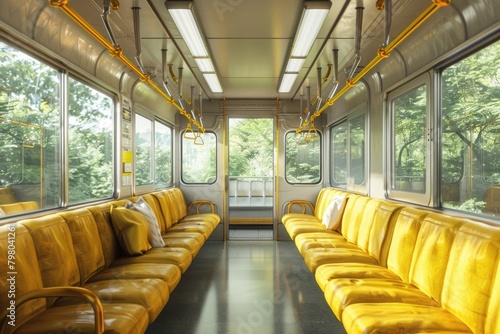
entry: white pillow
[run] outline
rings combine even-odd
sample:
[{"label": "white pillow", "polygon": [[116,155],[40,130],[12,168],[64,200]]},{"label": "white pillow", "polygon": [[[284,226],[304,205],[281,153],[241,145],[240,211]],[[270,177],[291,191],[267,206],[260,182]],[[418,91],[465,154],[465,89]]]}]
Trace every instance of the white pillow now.
[{"label": "white pillow", "polygon": [[343,211],[345,206],[346,198],[345,196],[334,196],[333,200],[328,206],[324,212],[322,219],[322,223],[324,224],[327,229],[337,230],[340,226],[342,218]]},{"label": "white pillow", "polygon": [[141,196],[135,203],[128,201],[124,207],[135,210],[144,215],[148,223],[149,228],[148,237],[148,241],[152,247],[165,247],[165,243],[162,237],[158,222],[153,210]]}]

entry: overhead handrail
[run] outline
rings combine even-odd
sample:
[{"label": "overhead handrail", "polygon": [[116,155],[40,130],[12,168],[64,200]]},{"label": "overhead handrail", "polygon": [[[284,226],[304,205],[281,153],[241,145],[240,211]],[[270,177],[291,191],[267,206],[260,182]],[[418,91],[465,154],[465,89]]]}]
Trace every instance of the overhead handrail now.
[{"label": "overhead handrail", "polygon": [[137,62],[138,66],[142,73],[146,73],[142,60],[141,30],[140,23],[140,7],[132,7],[133,15],[134,33],[136,50],[136,54],[135,58]]},{"label": "overhead handrail", "polygon": [[[69,16],[72,20],[78,24],[92,36],[107,49],[110,51],[110,55],[117,58],[137,75],[139,76],[140,80],[148,84],[180,112],[180,114],[196,125],[200,131],[204,132],[205,130],[197,121],[192,119],[185,109],[178,105],[172,97],[168,95],[154,83],[149,75],[141,72],[129,59],[124,56],[121,48],[117,45],[115,41],[111,43],[107,40],[95,29],[74,10],[68,6],[68,0],[49,0],[49,4],[59,8]],[[110,0],[113,6],[118,4],[118,0]]]},{"label": "overhead handrail", "polygon": [[362,29],[363,15],[364,7],[356,7],[356,18],[355,41],[355,51],[354,60],[350,71],[348,75],[347,74],[348,79],[350,79],[354,76],[355,72],[359,65],[361,61],[361,56],[360,52],[361,48],[361,41]]},{"label": "overhead handrail", "polygon": [[119,44],[117,43],[113,32],[108,20],[108,16],[110,12],[110,7],[114,10],[118,10],[119,8],[119,4],[118,0],[113,0],[110,4],[110,0],[103,0],[103,10],[101,14],[101,17],[110,40],[115,48],[119,48]]},{"label": "overhead handrail", "polygon": [[392,22],[392,0],[377,0],[376,7],[377,10],[384,10],[385,20],[385,30],[384,43],[382,46],[384,47],[388,45],[390,41],[390,33]]},{"label": "overhead handrail", "polygon": [[172,96],[172,94],[168,85],[168,78],[166,72],[167,56],[167,52],[168,50],[166,48],[161,50],[162,52],[162,82],[164,87],[166,91],[169,96]]},{"label": "overhead handrail", "polygon": [[333,61],[334,71],[332,80],[333,84],[332,88],[327,98],[327,100],[330,100],[334,95],[337,90],[339,85],[338,76],[338,54],[339,50],[337,49],[333,49]]},{"label": "overhead handrail", "polygon": [[431,0],[432,4],[427,8],[405,29],[386,46],[379,48],[376,55],[371,62],[364,67],[354,78],[346,80],[346,85],[334,96],[326,101],[322,108],[317,111],[311,116],[309,120],[296,129],[296,132],[299,133],[306,126],[322,113],[325,110],[329,107],[345,93],[357,84],[356,83],[378,64],[380,61],[389,57],[391,52],[405,40],[421,25],[435,13],[439,8],[447,6],[451,3],[451,0]]}]

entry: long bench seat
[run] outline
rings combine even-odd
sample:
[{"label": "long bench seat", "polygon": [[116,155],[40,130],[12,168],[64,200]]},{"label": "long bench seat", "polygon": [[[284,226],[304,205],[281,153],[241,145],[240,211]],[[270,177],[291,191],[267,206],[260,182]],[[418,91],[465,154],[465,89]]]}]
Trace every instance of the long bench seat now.
[{"label": "long bench seat", "polygon": [[[182,192],[177,187],[145,195],[63,212],[20,221],[0,227],[0,283],[1,333],[60,333],[67,332],[90,333],[144,333],[148,325],[155,320],[195,256],[221,220],[216,213],[197,213],[190,215]],[[141,201],[148,203],[157,221],[164,246],[151,247],[148,236],[140,233],[124,231],[132,239],[134,251],[138,246],[141,253],[131,256],[128,248],[123,248],[124,236],[117,231],[116,214],[124,214],[142,224],[140,228],[146,227],[146,216],[128,207]]]},{"label": "long bench seat", "polygon": [[[325,187],[319,194],[314,210],[314,214],[292,213],[285,214],[282,221],[309,268],[313,272],[329,306],[349,334],[368,333],[479,333],[500,334],[500,228],[462,217],[455,217],[409,206],[387,200],[374,199]],[[337,229],[328,229],[322,221],[330,202],[336,196],[344,197],[346,201],[344,210],[340,215],[341,223]]]}]

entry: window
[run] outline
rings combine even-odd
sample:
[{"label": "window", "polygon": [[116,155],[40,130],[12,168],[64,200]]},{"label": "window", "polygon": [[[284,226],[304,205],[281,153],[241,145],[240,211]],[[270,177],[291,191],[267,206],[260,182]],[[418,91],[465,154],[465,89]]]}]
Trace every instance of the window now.
[{"label": "window", "polygon": [[137,113],[135,115],[135,185],[138,186],[153,185],[153,156],[152,152],[153,148],[153,140],[152,136],[153,130],[153,121]]},{"label": "window", "polygon": [[366,105],[358,111],[353,112],[346,120],[332,127],[330,133],[330,164],[331,168],[330,175],[330,182],[332,186],[359,191],[366,191],[366,155],[367,155],[365,142],[366,138]]},{"label": "window", "polygon": [[69,77],[68,84],[68,98],[69,122],[68,140],[69,148],[69,203],[73,204],[98,199],[111,198],[113,194],[113,106],[112,99],[85,84]]},{"label": "window", "polygon": [[155,163],[154,161],[155,169],[155,188],[157,189],[172,186],[173,182],[172,179],[173,169],[172,146],[172,129],[168,126],[158,121],[155,121]]},{"label": "window", "polygon": [[407,92],[393,99],[391,103],[392,118],[393,124],[391,133],[394,133],[393,144],[391,149],[392,163],[392,172],[391,189],[401,191],[421,193],[425,193],[426,158],[427,154],[426,149],[426,139],[425,135],[426,127],[426,115],[427,111],[426,86],[422,85]]},{"label": "window", "polygon": [[173,140],[172,135],[172,128],[157,120],[153,120],[136,112],[135,117],[135,180],[136,192],[150,191],[154,189],[159,189],[168,187],[173,184],[172,178],[173,172],[172,144]]},{"label": "window", "polygon": [[[0,42],[0,143],[0,205],[22,202],[28,202],[26,206],[28,211],[47,209],[112,197],[114,191],[113,176],[113,126],[114,102],[110,97],[61,71],[42,62],[9,45]],[[66,91],[67,109],[61,102],[60,95]],[[21,214],[26,212],[13,210],[8,215]],[[63,168],[61,157],[68,163],[68,169]],[[67,128],[67,141],[64,135],[60,128]]]},{"label": "window", "polygon": [[312,184],[319,183],[321,179],[320,175],[321,171],[321,138],[319,133],[314,134],[304,131],[298,134],[295,132],[287,132],[285,139],[285,178],[288,183],[295,184]]},{"label": "window", "polygon": [[199,184],[206,183],[214,183],[216,180],[216,137],[214,133],[210,132],[206,132],[198,135],[201,137],[195,140],[183,135],[182,138],[182,181],[185,183],[195,183]]},{"label": "window", "polygon": [[441,77],[442,95],[441,172],[441,205],[445,207],[463,211],[495,215],[500,215],[500,71],[500,64],[497,59],[500,52],[500,42],[495,43],[444,69]]}]

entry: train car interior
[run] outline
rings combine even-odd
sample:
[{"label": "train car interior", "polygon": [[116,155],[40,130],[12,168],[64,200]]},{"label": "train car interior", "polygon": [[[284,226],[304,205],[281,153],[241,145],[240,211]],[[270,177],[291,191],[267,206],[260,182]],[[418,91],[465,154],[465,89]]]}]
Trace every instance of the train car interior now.
[{"label": "train car interior", "polygon": [[453,333],[500,334],[500,0],[0,0],[0,333],[187,333],[191,334],[311,333]]}]

